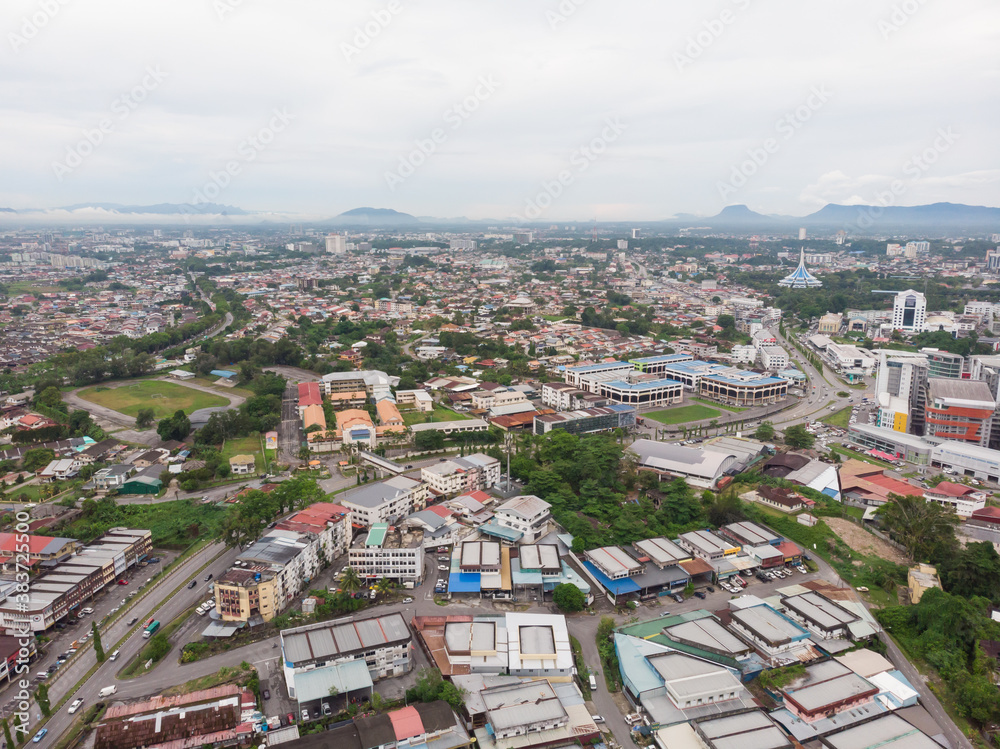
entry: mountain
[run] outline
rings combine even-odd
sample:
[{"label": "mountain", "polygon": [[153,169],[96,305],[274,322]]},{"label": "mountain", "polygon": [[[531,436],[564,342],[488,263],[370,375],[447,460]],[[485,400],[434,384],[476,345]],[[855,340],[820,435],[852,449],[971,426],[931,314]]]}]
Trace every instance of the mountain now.
[{"label": "mountain", "polygon": [[397,211],[393,209],[362,207],[344,212],[324,223],[332,225],[356,227],[374,227],[389,228],[415,226],[421,223],[415,216]]},{"label": "mountain", "polygon": [[58,208],[54,210],[73,211],[100,210],[123,214],[168,215],[249,215],[252,213],[237,207],[213,203],[183,204],[164,203],[151,205],[125,205],[113,203],[83,203]]},{"label": "mountain", "polygon": [[4,207],[0,207],[0,212],[9,213],[16,213],[18,212],[14,209]]},{"label": "mountain", "polygon": [[910,229],[995,230],[1000,227],[1000,208],[941,202],[927,205],[911,206],[887,206],[830,204],[800,220],[803,226],[820,226],[830,228],[856,229],[888,229],[897,228]]}]

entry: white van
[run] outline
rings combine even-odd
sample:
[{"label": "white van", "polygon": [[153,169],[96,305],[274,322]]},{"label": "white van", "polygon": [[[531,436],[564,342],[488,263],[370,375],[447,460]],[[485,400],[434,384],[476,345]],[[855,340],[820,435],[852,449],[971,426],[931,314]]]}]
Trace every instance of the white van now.
[{"label": "white van", "polygon": [[120,651],[116,650],[110,655],[109,660],[111,661],[115,661],[119,657]]},{"label": "white van", "polygon": [[117,692],[117,687],[113,685],[111,686],[105,687],[100,690],[99,695],[102,699],[103,698],[113,695]]},{"label": "white van", "polygon": [[86,607],[81,610],[82,615],[90,615],[94,613],[94,609],[91,607]]},{"label": "white van", "polygon": [[589,683],[591,691],[597,691],[597,682],[594,674],[590,674],[589,679]]}]

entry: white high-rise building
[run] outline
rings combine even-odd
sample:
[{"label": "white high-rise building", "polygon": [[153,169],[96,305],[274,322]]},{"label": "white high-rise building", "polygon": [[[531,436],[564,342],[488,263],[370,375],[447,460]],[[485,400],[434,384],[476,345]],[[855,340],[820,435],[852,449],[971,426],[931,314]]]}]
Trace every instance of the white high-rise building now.
[{"label": "white high-rise building", "polygon": [[897,294],[894,300],[893,313],[893,329],[911,332],[921,332],[925,330],[926,314],[926,298],[923,293],[908,289]]},{"label": "white high-rise building", "polygon": [[346,235],[334,233],[326,236],[325,240],[326,252],[330,254],[343,254],[347,252],[347,246]]},{"label": "white high-rise building", "polygon": [[806,239],[807,235],[807,229],[803,227],[799,229],[798,235],[798,239],[801,241]]}]

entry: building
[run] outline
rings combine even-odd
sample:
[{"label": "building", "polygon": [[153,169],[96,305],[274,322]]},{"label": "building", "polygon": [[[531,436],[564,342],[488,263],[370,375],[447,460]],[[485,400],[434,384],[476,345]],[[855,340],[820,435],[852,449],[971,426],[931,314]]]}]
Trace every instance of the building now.
[{"label": "building", "polygon": [[377,435],[374,423],[367,411],[359,409],[349,409],[336,412],[337,428],[337,436],[343,444],[363,446],[368,449],[376,448],[377,441]]},{"label": "building", "polygon": [[788,368],[789,364],[789,358],[787,352],[779,346],[773,345],[761,347],[760,351],[761,361],[764,368],[772,372],[776,372]]},{"label": "building", "polygon": [[806,267],[806,261],[803,247],[800,251],[800,261],[796,269],[790,274],[778,282],[780,286],[791,288],[817,288],[822,286],[822,282],[811,274]]},{"label": "building", "polygon": [[370,581],[384,578],[401,583],[411,582],[418,584],[423,578],[424,556],[424,531],[419,528],[402,529],[390,526],[386,523],[374,523],[366,534],[359,535],[348,551],[349,566],[353,568],[361,579]]},{"label": "building", "polygon": [[828,660],[806,666],[806,673],[780,690],[786,708],[795,717],[807,723],[812,723],[835,716],[872,703],[880,689],[836,660]]},{"label": "building", "polygon": [[662,479],[671,479],[679,476],[702,488],[713,488],[721,476],[738,464],[740,459],[736,452],[723,449],[715,449],[710,446],[690,447],[644,439],[635,440],[627,450],[635,455],[640,469],[656,472]]},{"label": "building", "polygon": [[941,583],[935,566],[921,563],[909,568],[907,578],[907,584],[911,604],[915,604],[919,603],[924,593],[931,588],[941,588]]},{"label": "building", "polygon": [[502,538],[508,536],[520,543],[532,544],[544,534],[551,517],[551,505],[533,495],[522,495],[509,500],[495,509],[493,521],[480,527],[480,532],[489,535],[498,535]]},{"label": "building", "polygon": [[247,475],[255,472],[256,461],[254,455],[234,455],[229,462],[232,475]]},{"label": "building", "polygon": [[917,333],[926,330],[926,296],[922,293],[909,289],[895,294],[893,306],[892,326],[894,330]]},{"label": "building", "polygon": [[791,662],[798,662],[801,657],[808,659],[814,658],[817,654],[810,641],[811,636],[808,630],[762,601],[753,600],[744,605],[738,600],[731,602],[730,629],[746,641],[752,644],[761,654],[765,655],[772,666],[779,666]]},{"label": "building", "polygon": [[352,522],[369,527],[376,523],[394,523],[401,518],[425,507],[428,495],[428,488],[426,484],[403,476],[396,476],[380,482],[369,484],[344,495],[341,504],[350,511]]},{"label": "building", "polygon": [[81,546],[80,542],[73,538],[51,537],[31,534],[21,539],[21,543],[17,543],[20,534],[0,532],[0,557],[5,567],[16,560],[19,567],[33,566],[40,562],[55,561],[69,556],[77,551]]},{"label": "building", "polygon": [[533,432],[537,435],[544,435],[556,429],[561,429],[576,434],[599,432],[634,427],[636,423],[636,407],[620,404],[610,406],[562,412],[551,414],[535,415],[533,419]]},{"label": "building", "polygon": [[325,237],[325,247],[326,253],[340,255],[347,253],[347,238],[345,234],[331,233]]},{"label": "building", "polygon": [[925,436],[967,442],[987,446],[991,434],[993,416],[997,405],[986,382],[948,378],[932,378],[928,378],[928,397],[925,408]]},{"label": "building", "polygon": [[[373,683],[378,680],[406,674],[412,669],[412,635],[403,617],[399,612],[375,617],[353,617],[280,631],[282,668],[289,696],[297,700],[300,708],[317,712],[323,702],[333,707],[343,707],[351,697],[370,697]],[[339,683],[346,688],[332,697],[330,687]]]},{"label": "building", "polygon": [[484,725],[476,730],[476,745],[485,749],[529,749],[573,745],[580,741],[585,745],[598,739],[601,735],[598,727],[583,702],[578,687],[557,690],[556,686],[546,682],[526,681],[494,686],[482,690],[477,696],[483,704],[485,716]]},{"label": "building", "polygon": [[667,378],[635,382],[627,382],[623,380],[614,380],[597,382],[591,390],[601,396],[615,403],[639,406],[663,406],[677,404],[681,402],[683,395],[683,384],[677,381]]},{"label": "building", "polygon": [[[578,388],[592,392],[596,392],[596,385],[602,377],[607,380],[622,379],[635,369],[631,363],[616,361],[602,363],[590,364],[568,367],[564,370],[564,378],[565,382]],[[591,385],[591,387],[586,387],[585,382]]]},{"label": "building", "polygon": [[831,312],[824,315],[820,318],[818,325],[817,332],[821,334],[828,334],[835,335],[839,333],[842,323],[843,316],[839,313],[835,313]]},{"label": "building", "polygon": [[345,553],[350,544],[352,536],[352,521],[351,512],[348,508],[338,504],[327,502],[317,502],[279,522],[274,528],[279,531],[290,531],[307,534],[312,534],[316,536],[321,555],[328,560]]},{"label": "building", "polygon": [[709,561],[716,561],[731,556],[735,556],[741,551],[741,547],[738,543],[706,530],[700,530],[681,534],[676,541],[679,546],[696,556]]},{"label": "building", "polygon": [[395,394],[397,404],[400,406],[408,406],[417,411],[428,413],[433,411],[433,399],[430,393],[425,390],[420,389],[418,390],[397,390]]},{"label": "building", "polygon": [[930,463],[933,468],[996,483],[1000,481],[1000,451],[969,443],[953,441],[946,441],[932,447]]},{"label": "building", "polygon": [[[320,557],[319,539],[314,534],[303,534],[290,531],[280,531],[275,528],[239,554],[237,560],[243,568],[260,574],[262,582],[270,574],[274,582],[274,594],[276,608],[280,611],[297,595],[304,590],[321,569],[325,559]],[[221,604],[217,595],[217,607]]]},{"label": "building", "polygon": [[[382,714],[366,714],[326,732],[308,735],[289,749],[321,749],[331,746],[341,749],[404,749],[411,746],[423,749],[456,749],[470,745],[470,738],[447,703],[440,700],[428,703],[418,703]],[[268,734],[268,745],[275,746],[274,731]]]},{"label": "building", "polygon": [[[751,407],[776,403],[787,398],[788,381],[782,377],[765,376],[755,372],[731,368],[730,372],[709,374],[700,378],[699,392],[701,396],[719,401],[724,404],[742,407]],[[787,355],[785,355],[785,365],[787,368]]]},{"label": "building", "polygon": [[948,481],[941,481],[936,486],[927,488],[922,495],[929,502],[934,502],[946,508],[950,508],[963,520],[968,519],[975,512],[984,508],[987,497],[986,493],[969,486]]},{"label": "building", "polygon": [[449,496],[491,488],[499,481],[501,472],[500,461],[485,454],[478,453],[463,457],[457,457],[421,468],[421,480],[434,492],[439,495]]},{"label": "building", "polygon": [[781,602],[790,617],[802,624],[815,635],[823,639],[853,639],[849,625],[860,620],[859,617],[841,606],[836,602],[815,591],[791,596],[783,597]]},{"label": "building", "polygon": [[338,395],[345,394],[352,396],[360,392],[365,393],[373,404],[380,400],[392,397],[391,387],[393,380],[384,372],[377,370],[363,370],[361,371],[328,373],[322,376],[321,382],[325,395],[336,401]]},{"label": "building", "polygon": [[880,747],[898,747],[908,749],[940,749],[941,745],[924,732],[897,714],[891,712],[859,725],[852,725],[842,729],[828,733],[820,737],[824,749],[876,749]]},{"label": "building", "polygon": [[249,568],[233,568],[220,575],[215,582],[214,594],[216,610],[223,622],[250,622],[254,624],[270,621],[284,608],[276,573],[265,567],[258,570],[254,567]]}]

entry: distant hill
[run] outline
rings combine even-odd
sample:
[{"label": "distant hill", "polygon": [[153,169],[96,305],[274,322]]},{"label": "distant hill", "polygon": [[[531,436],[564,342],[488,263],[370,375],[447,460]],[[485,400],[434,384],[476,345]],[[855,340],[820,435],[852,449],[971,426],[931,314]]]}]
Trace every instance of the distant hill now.
[{"label": "distant hill", "polygon": [[886,206],[829,204],[800,220],[804,226],[820,226],[847,229],[861,225],[866,227],[889,228],[905,227],[927,229],[1000,229],[1000,208],[941,202],[917,206]]},{"label": "distant hill", "polygon": [[731,205],[726,207],[717,215],[703,220],[704,223],[710,226],[737,225],[744,226],[753,224],[768,225],[773,225],[780,220],[774,217],[758,213],[750,209],[745,205]]},{"label": "distant hill", "polygon": [[324,223],[341,226],[374,227],[390,228],[395,227],[415,226],[421,223],[415,216],[392,209],[365,207],[361,207],[344,212]]}]

